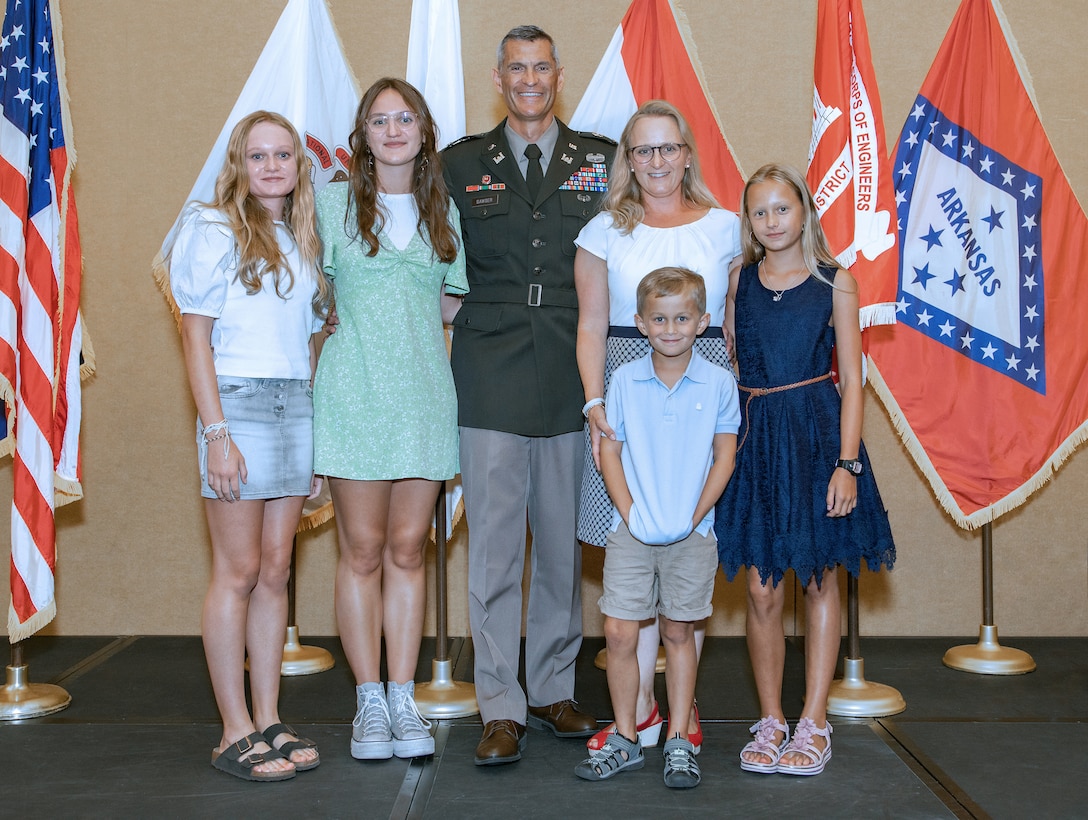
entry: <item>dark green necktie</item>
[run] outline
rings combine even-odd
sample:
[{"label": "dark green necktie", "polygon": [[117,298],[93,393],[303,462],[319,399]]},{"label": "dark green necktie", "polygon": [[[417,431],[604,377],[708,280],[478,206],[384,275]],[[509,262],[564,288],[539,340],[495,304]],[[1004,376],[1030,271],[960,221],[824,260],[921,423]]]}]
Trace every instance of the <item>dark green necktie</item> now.
[{"label": "dark green necktie", "polygon": [[528,160],[528,166],[526,176],[526,180],[530,196],[534,202],[537,198],[543,183],[544,176],[541,161],[542,152],[536,144],[528,144],[523,153]]}]

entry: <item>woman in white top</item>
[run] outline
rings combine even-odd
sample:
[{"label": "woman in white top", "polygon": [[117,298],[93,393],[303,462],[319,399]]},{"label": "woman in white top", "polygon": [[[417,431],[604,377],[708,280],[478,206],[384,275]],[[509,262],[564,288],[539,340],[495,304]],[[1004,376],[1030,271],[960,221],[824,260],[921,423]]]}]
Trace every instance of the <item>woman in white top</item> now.
[{"label": "woman in white top", "polygon": [[[577,357],[586,400],[587,440],[578,527],[580,540],[603,547],[613,518],[613,507],[600,474],[599,445],[601,435],[614,436],[605,418],[604,398],[610,376],[618,366],[650,353],[648,343],[634,325],[637,285],[646,274],[661,266],[683,266],[703,276],[712,326],[696,341],[696,348],[708,361],[730,368],[722,327],[729,282],[729,263],[740,253],[739,218],[719,206],[704,181],[692,132],[680,112],[666,101],[654,100],[643,104],[624,127],[601,213],[585,226],[576,241],[575,274],[579,305]],[[656,746],[663,722],[652,693],[659,641],[657,621],[648,621],[639,632],[638,670],[614,670],[610,658],[608,674],[639,674],[636,719],[642,746]],[[688,736],[698,752],[703,737],[695,708],[687,722]],[[586,743],[590,749],[600,748],[615,726],[609,725]],[[696,630],[697,648],[701,651],[705,625]]]},{"label": "woman in white top", "polygon": [[[185,215],[169,260],[171,289],[182,316],[182,339],[189,381],[198,415],[197,438],[205,510],[212,542],[212,576],[203,609],[202,632],[213,689],[223,723],[223,735],[212,756],[213,767],[245,780],[284,780],[319,764],[317,749],[278,719],[278,694],[287,615],[287,589],[293,540],[306,496],[315,490],[312,466],[312,377],[317,355],[317,338],[332,290],[318,268],[319,249],[312,193],[303,146],[291,123],[279,114],[258,111],[242,119],[232,132],[212,203],[195,203]],[[251,715],[245,699],[244,666],[248,654],[253,711]]]}]

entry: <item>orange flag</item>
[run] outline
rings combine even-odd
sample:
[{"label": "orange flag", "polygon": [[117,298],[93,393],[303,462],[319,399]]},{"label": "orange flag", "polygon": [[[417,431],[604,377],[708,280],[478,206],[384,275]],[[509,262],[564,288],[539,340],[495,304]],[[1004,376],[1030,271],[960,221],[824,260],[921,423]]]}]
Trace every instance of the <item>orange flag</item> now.
[{"label": "orange flag", "polygon": [[813,128],[807,177],[831,248],[844,268],[849,268],[859,283],[861,327],[894,323],[897,262],[894,189],[890,162],[886,152],[880,100],[871,58],[861,0],[819,0],[815,50]]},{"label": "orange flag", "polygon": [[962,527],[975,528],[1022,504],[1088,435],[1088,344],[1083,329],[1088,287],[1083,268],[1088,257],[1088,223],[1052,150],[1003,25],[990,0],[963,0],[900,136],[894,162],[901,259],[897,303],[898,325],[871,329],[870,355],[879,372],[870,376],[908,448],[931,483],[939,501]]},{"label": "orange flag", "polygon": [[721,206],[734,211],[739,207],[744,181],[705,86],[696,52],[684,17],[676,12],[669,0],[634,0],[621,21],[570,122],[571,128],[597,132],[618,140],[626,122],[641,104],[653,99],[663,99],[675,105],[687,120],[695,136],[704,177]]}]

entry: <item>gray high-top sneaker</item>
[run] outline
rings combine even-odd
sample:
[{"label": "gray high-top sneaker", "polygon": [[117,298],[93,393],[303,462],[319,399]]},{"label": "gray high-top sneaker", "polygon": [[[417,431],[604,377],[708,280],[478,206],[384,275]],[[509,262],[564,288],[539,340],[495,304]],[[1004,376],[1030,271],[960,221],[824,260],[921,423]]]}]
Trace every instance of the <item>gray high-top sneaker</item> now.
[{"label": "gray high-top sneaker", "polygon": [[393,757],[394,747],[392,738],[390,713],[384,690],[381,683],[374,682],[357,685],[357,712],[353,722],[351,753],[354,758],[366,760],[387,759]]},{"label": "gray high-top sneaker", "polygon": [[421,716],[414,700],[414,682],[410,681],[404,684],[388,681],[388,699],[392,723],[392,746],[393,754],[401,758],[409,758],[434,754],[435,747],[434,740],[430,733],[431,724]]}]

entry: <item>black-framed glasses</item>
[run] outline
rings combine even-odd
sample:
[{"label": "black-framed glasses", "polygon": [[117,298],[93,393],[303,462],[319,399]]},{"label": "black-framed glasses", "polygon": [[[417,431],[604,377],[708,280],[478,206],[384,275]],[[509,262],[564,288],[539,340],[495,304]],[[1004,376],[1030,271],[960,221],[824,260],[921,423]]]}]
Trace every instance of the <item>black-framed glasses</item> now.
[{"label": "black-framed glasses", "polygon": [[629,152],[634,161],[640,164],[645,164],[651,161],[656,150],[663,160],[670,162],[679,158],[686,143],[666,143],[658,145],[642,145],[632,147]]}]

